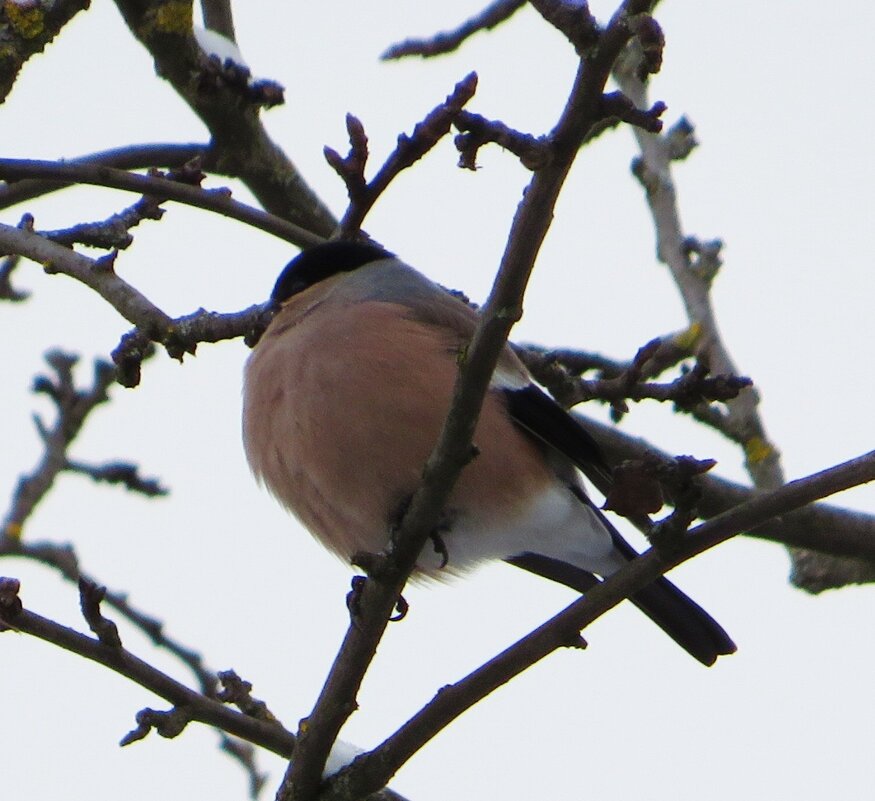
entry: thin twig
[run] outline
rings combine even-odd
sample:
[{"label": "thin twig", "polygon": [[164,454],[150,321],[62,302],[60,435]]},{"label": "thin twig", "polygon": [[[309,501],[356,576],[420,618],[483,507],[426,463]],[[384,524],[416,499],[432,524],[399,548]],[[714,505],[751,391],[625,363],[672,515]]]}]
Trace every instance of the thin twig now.
[{"label": "thin twig", "polygon": [[[641,349],[631,361],[623,363],[578,352],[559,353],[542,349],[522,349],[518,351],[533,373],[564,406],[570,407],[584,401],[599,400],[610,404],[616,422],[628,411],[627,400],[638,401],[647,399],[674,403],[676,410],[703,416],[709,411],[722,420],[722,412],[708,405],[713,401],[726,402],[751,385],[751,379],[742,376],[712,375],[706,364],[697,361],[691,368],[684,367],[679,377],[669,382],[655,382],[644,380],[646,376],[663,372],[672,362],[676,363],[690,355],[670,339],[667,343],[657,337]],[[596,380],[572,379],[564,368],[570,364],[576,372],[598,369],[604,376]]]},{"label": "thin twig", "polygon": [[269,775],[259,770],[256,760],[256,752],[251,743],[228,736],[223,733],[220,740],[220,749],[242,766],[246,773],[249,781],[249,796],[252,801],[258,799],[267,782]]},{"label": "thin twig", "polygon": [[352,115],[347,115],[347,128],[350,140],[350,153],[345,159],[328,146],[324,150],[326,159],[344,181],[347,187],[350,203],[339,225],[338,234],[339,238],[353,238],[359,233],[363,220],[376,201],[398,174],[411,166],[435,146],[439,140],[449,132],[451,126],[465,104],[473,97],[477,83],[476,73],[471,73],[455,86],[452,93],[415,126],[411,135],[399,134],[396,147],[371,181],[367,183],[364,172],[368,157],[367,140],[362,123]]},{"label": "thin twig", "polygon": [[135,203],[121,211],[101,221],[77,224],[66,229],[51,231],[42,230],[35,232],[53,242],[67,246],[78,244],[109,250],[114,249],[127,249],[134,241],[129,229],[137,226],[144,220],[160,220],[164,212],[160,207],[161,200],[150,196],[145,196]]},{"label": "thin twig", "polygon": [[[213,697],[218,681],[215,673],[204,665],[203,657],[199,653],[168,636],[164,629],[164,624],[155,617],[136,608],[125,593],[107,591],[104,600],[134,626],[140,630],[155,646],[166,650],[188,667],[197,679],[204,694]],[[98,585],[95,580],[80,571],[77,557],[73,545],[50,542],[32,542],[8,536],[0,538],[0,557],[10,556],[24,558],[55,569],[65,580],[78,584],[82,579]]]},{"label": "thin twig", "polygon": [[277,310],[271,302],[251,306],[238,312],[220,313],[201,309],[191,314],[172,319],[161,339],[156,339],[147,333],[151,329],[139,327],[124,335],[111,355],[118,369],[116,380],[127,388],[138,386],[142,361],[149,356],[153,341],[161,342],[170,357],[181,361],[186,354],[194,354],[199,343],[213,343],[242,337],[247,346],[254,347]]},{"label": "thin twig", "polygon": [[100,483],[120,485],[129,491],[141,494],[150,497],[160,497],[168,494],[169,490],[161,484],[158,479],[141,476],[137,465],[130,462],[114,461],[96,465],[67,458],[63,470],[87,476],[96,483]]},{"label": "thin twig", "polygon": [[398,59],[409,56],[431,57],[448,53],[455,50],[470,37],[481,30],[490,30],[505,21],[525,4],[525,0],[496,0],[476,15],[452,30],[439,33],[429,38],[412,38],[392,45],[379,57],[384,60]]},{"label": "thin twig", "polygon": [[[63,161],[69,165],[100,165],[126,170],[131,170],[156,167],[180,167],[196,158],[209,169],[214,168],[210,150],[207,144],[188,143],[183,144],[157,143],[129,146],[102,151]],[[4,209],[74,185],[76,183],[45,179],[21,179],[11,183],[0,183],[0,209]]]},{"label": "thin twig", "polygon": [[107,667],[173,704],[175,709],[184,710],[185,719],[201,722],[258,745],[286,758],[290,757],[294,746],[294,736],[275,721],[260,720],[231,709],[219,702],[187,687],[118,645],[107,644],[22,608],[14,609],[7,605],[0,605],[0,620],[10,629],[33,636]]},{"label": "thin twig", "polygon": [[[132,605],[126,594],[109,591],[101,587],[100,600],[110,606],[131,624],[145,634],[156,647],[167,651],[189,668],[199,684],[201,693],[206,697],[215,698],[219,681],[216,673],[205,665],[202,655],[167,635],[162,622]],[[65,580],[94,588],[99,586],[95,580],[80,572],[76,555],[72,545],[59,544],[47,542],[30,542],[10,537],[0,537],[0,557],[9,556],[22,557],[56,569]],[[220,737],[219,747],[239,762],[246,772],[249,779],[252,799],[256,798],[255,789],[263,784],[264,778],[255,762],[255,755],[251,748],[218,729]]]},{"label": "thin twig", "polygon": [[454,143],[460,154],[459,167],[475,171],[477,155],[480,148],[489,142],[493,142],[508,150],[518,157],[523,166],[533,171],[545,166],[551,157],[551,151],[544,137],[536,137],[516,130],[499,121],[489,120],[478,114],[462,110],[454,121],[454,125],[461,133],[455,137]]},{"label": "thin twig", "polygon": [[57,180],[66,184],[75,183],[94,185],[134,192],[144,195],[152,195],[217,213],[239,221],[301,247],[308,247],[324,241],[323,237],[284,219],[233,199],[229,189],[216,189],[208,190],[156,176],[136,174],[99,164],[75,164],[34,160],[0,159],[0,179],[10,181],[25,179]]},{"label": "thin twig", "polygon": [[42,264],[47,272],[64,274],[79,281],[95,291],[127,320],[135,325],[137,329],[124,337],[113,353],[113,358],[118,368],[117,380],[126,387],[135,386],[140,380],[140,363],[149,354],[152,341],[162,344],[172,358],[181,359],[187,354],[194,354],[199,343],[243,337],[248,344],[254,344],[266,326],[275,310],[270,303],[253,306],[239,312],[223,314],[201,310],[175,319],[170,317],[115,272],[112,257],[93,260],[35,234],[0,224],[0,250],[19,253]]},{"label": "thin twig", "polygon": [[0,536],[20,537],[24,524],[51,488],[58,475],[68,467],[67,449],[78,434],[86,419],[95,408],[108,400],[107,390],[114,380],[114,368],[106,362],[96,359],[92,386],[84,390],[76,389],[72,372],[78,357],[55,350],[46,354],[45,359],[54,372],[54,377],[38,376],[34,382],[34,391],[48,395],[56,406],[56,419],[50,428],[39,417],[34,418],[45,448],[39,463],[31,473],[20,478],[13,494],[11,505],[4,519]]},{"label": "thin twig", "polygon": [[[875,568],[875,515],[826,504],[816,504],[769,521],[745,533],[750,536],[788,545],[810,549],[827,555],[853,557],[868,565],[871,573]],[[600,423],[575,413],[579,421],[594,438],[610,463],[619,464],[625,461],[656,458],[665,463],[674,461],[671,455],[654,447],[651,443],[624,433],[615,426]],[[698,477],[698,483],[702,494],[697,506],[700,517],[710,519],[748,501],[759,493],[757,489],[738,484],[712,473]]]},{"label": "thin twig", "polygon": [[[633,131],[642,152],[634,168],[644,187],[656,230],[658,256],[669,268],[685,305],[689,322],[697,331],[696,350],[717,374],[740,375],[726,346],[721,339],[710,297],[711,274],[706,276],[701,270],[693,268],[689,239],[683,233],[671,171],[671,162],[677,155],[676,136],[661,136],[634,127]],[[782,484],[783,478],[778,451],[768,438],[758,411],[758,394],[753,388],[749,388],[727,403],[728,414],[722,422],[722,431],[731,432],[732,439],[744,443],[748,469],[756,486],[763,488],[773,488]],[[627,96],[640,108],[647,106],[646,87],[638,74],[640,48],[632,46],[615,71],[615,78]]]},{"label": "thin twig", "polygon": [[12,274],[19,265],[22,258],[16,254],[5,257],[0,262],[0,300],[15,302],[23,302],[29,298],[30,293],[26,291],[16,289],[12,283]]},{"label": "thin twig", "polygon": [[161,342],[172,325],[172,319],[153,304],[141,293],[115,273],[110,259],[93,260],[33,233],[0,224],[0,250],[17,253],[43,265],[48,273],[62,273],[76,279],[96,292],[126,319],[148,334],[151,339]]}]

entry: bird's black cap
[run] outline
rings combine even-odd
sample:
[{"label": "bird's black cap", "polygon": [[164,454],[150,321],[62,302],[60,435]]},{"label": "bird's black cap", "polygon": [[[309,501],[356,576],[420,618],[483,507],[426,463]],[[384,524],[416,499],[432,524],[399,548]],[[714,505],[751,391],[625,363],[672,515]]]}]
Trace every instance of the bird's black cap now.
[{"label": "bird's black cap", "polygon": [[309,287],[338,273],[353,271],[366,264],[376,261],[393,257],[392,253],[375,244],[353,241],[333,241],[320,244],[303,251],[286,266],[280,275],[271,294],[271,298],[275,303],[280,303]]}]

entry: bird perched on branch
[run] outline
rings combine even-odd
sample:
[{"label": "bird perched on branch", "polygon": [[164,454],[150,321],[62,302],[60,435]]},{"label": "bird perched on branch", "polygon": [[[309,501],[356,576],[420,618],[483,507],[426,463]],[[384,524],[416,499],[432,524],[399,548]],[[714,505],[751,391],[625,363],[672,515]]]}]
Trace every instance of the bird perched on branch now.
[{"label": "bird perched on branch", "polygon": [[[271,298],[281,306],[248,361],[245,371],[243,429],[245,450],[253,472],[321,543],[348,561],[356,552],[379,552],[387,546],[393,520],[415,489],[449,410],[460,353],[469,343],[478,319],[475,311],[379,246],[339,240],[310,248],[291,261],[277,280]],[[503,560],[585,592],[637,555],[586,495],[579,472],[610,474],[595,442],[579,423],[542,391],[510,348],[505,348],[496,367],[473,438],[478,455],[463,469],[451,495],[439,536],[440,548],[424,547],[417,564],[417,574],[440,578],[461,574],[487,560]],[[735,650],[734,643],[714,619],[665,578],[660,578],[630,599],[682,647],[706,665]]]}]

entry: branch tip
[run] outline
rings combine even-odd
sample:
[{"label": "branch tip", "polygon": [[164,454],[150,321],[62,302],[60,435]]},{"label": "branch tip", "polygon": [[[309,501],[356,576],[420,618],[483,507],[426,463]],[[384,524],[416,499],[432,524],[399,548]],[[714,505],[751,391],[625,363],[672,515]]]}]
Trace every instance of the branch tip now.
[{"label": "branch tip", "polygon": [[99,585],[86,578],[80,578],[78,583],[80,600],[80,606],[83,616],[88,624],[90,629],[97,637],[101,644],[114,648],[122,648],[122,643],[115,623],[104,617],[100,608],[102,602],[106,596],[107,588]]},{"label": "branch tip", "polygon": [[478,31],[492,29],[510,17],[525,4],[524,0],[495,0],[479,14],[465,22],[455,29],[437,34],[430,38],[415,39],[411,38],[390,46],[379,56],[383,60],[389,60],[412,56],[419,56],[423,58],[432,57],[454,51]]}]

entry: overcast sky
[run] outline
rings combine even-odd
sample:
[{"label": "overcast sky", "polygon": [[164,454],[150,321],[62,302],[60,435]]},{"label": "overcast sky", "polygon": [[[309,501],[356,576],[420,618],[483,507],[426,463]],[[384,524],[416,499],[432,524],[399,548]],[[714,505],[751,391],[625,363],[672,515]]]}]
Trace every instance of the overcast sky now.
[{"label": "overcast sky", "polygon": [[[705,670],[631,607],[614,610],[585,633],[591,648],[554,654],[458,720],[398,774],[392,786],[415,801],[455,798],[597,798],[610,801],[862,798],[871,789],[875,588],[863,587],[811,597],[789,587],[787,554],[778,546],[740,538],[675,571],[671,576],[721,622],[738,642],[739,653]],[[873,207],[872,3],[664,1],[657,14],[668,38],[663,71],[653,82],[652,97],[668,103],[667,123],[688,114],[703,145],[675,171],[687,233],[726,241],[725,264],[713,289],[721,330],[743,373],[751,376],[762,394],[764,419],[792,479],[871,449],[875,364]],[[132,459],[172,488],[170,498],[151,502],[65,475],[25,530],[28,539],[74,540],[84,569],[164,621],[173,635],[202,652],[211,667],[237,669],[290,729],[309,711],[347,624],[349,568],[326,554],[250,479],[239,440],[240,375],[247,348],[236,342],[202,348],[181,367],[162,355],[147,366],[140,389],[113,391],[114,403],[96,413],[72,452],[83,460]],[[550,129],[560,113],[575,67],[570,47],[530,9],[446,59],[383,64],[376,58],[389,43],[453,26],[476,10],[477,4],[382,2],[238,3],[237,39],[254,73],[285,84],[287,104],[264,117],[271,133],[338,215],[344,209],[344,189],[322,158],[323,144],[345,150],[344,114],[351,110],[364,121],[376,162],[471,69],[481,76],[472,110],[538,135]],[[215,748],[215,735],[196,725],[174,742],[155,737],[119,750],[138,709],[167,704],[101,668],[25,637],[1,636],[0,795],[7,798],[242,799],[247,791],[241,770]],[[651,337],[684,327],[683,309],[665,268],[657,263],[642,191],[629,173],[634,138],[624,130],[602,137],[579,157],[536,269],[516,340],[589,349],[625,359]],[[96,3],[25,69],[2,110],[1,155],[58,159],[139,141],[205,141],[204,128],[154,71],[111,3]],[[390,629],[343,737],[364,747],[376,745],[445,684],[456,680],[573,600],[571,592],[499,564],[449,587],[409,588],[410,616]],[[371,234],[436,280],[482,301],[489,289],[527,173],[498,148],[483,150],[477,174],[457,170],[449,140],[393,185],[366,222]],[[169,205],[163,222],[142,224],[116,268],[169,314],[238,309],[265,299],[279,270],[295,252],[285,243],[204,212]],[[33,300],[0,310],[2,363],[0,487],[10,494],[18,474],[36,463],[40,448],[29,414],[51,409],[28,391],[46,349],[60,344],[89,360],[109,353],[129,326],[91,292],[27,263],[15,276]],[[738,450],[656,405],[641,404],[622,425],[669,451],[716,458],[720,475],[745,481]],[[108,190],[70,190],[4,214],[6,224],[30,209],[43,229],[106,216],[132,201]],[[20,577],[26,606],[84,630],[75,593],[47,569],[6,559],[0,573]],[[186,670],[123,627],[124,644],[187,682]],[[832,499],[871,512],[875,491],[865,487]],[[264,755],[271,798],[282,771],[281,760]],[[615,4],[600,1],[593,10],[605,19]]]}]

